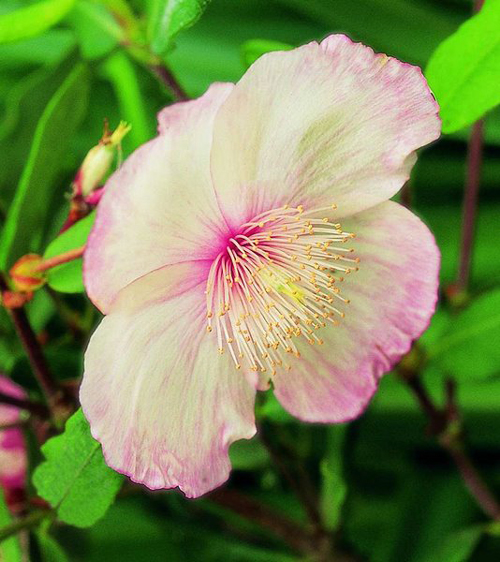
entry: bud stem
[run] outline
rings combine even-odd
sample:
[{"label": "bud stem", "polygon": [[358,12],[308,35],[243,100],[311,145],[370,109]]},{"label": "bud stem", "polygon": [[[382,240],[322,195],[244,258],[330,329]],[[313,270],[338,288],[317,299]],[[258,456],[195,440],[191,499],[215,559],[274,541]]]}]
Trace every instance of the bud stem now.
[{"label": "bud stem", "polygon": [[44,260],[37,265],[34,269],[35,272],[43,272],[55,267],[82,257],[85,249],[85,245],[66,252],[48,259]]}]

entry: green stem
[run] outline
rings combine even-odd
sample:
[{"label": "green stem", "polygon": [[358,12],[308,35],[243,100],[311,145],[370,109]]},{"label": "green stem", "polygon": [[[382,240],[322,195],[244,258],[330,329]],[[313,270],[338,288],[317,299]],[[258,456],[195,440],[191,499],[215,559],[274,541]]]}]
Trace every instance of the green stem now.
[{"label": "green stem", "polygon": [[49,510],[47,511],[34,511],[23,518],[19,519],[0,529],[0,543],[22,531],[25,530],[31,529],[38,526],[43,521],[50,518],[51,519],[55,517],[55,512]]}]

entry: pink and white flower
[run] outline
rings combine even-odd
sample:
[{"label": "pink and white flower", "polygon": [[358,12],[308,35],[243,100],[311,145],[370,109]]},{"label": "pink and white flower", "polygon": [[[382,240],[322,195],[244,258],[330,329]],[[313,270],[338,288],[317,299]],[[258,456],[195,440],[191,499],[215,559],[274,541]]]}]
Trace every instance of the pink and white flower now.
[{"label": "pink and white flower", "polygon": [[167,107],[159,115],[159,136],[138,149],[108,181],[85,255],[84,274],[89,297],[106,316],[94,334],[87,349],[80,403],[110,467],[153,489],[180,487],[188,497],[198,496],[222,484],[229,476],[228,448],[233,441],[254,436],[254,393],[272,386],[279,401],[291,413],[304,421],[334,423],[358,417],[375,391],[379,377],[396,363],[427,326],[437,299],[439,256],[432,234],[415,215],[389,199],[403,186],[416,159],[415,150],[439,137],[438,107],[419,69],[374,51],[339,34],[287,52],[264,54],[236,84],[214,84],[201,98]]},{"label": "pink and white flower", "polygon": [[[6,427],[0,431],[0,485],[4,492],[8,505],[14,507],[23,498],[26,481],[27,459],[26,446],[22,429],[15,426],[21,419],[21,410],[15,406],[0,403],[0,425]],[[0,376],[0,392],[15,398],[26,398],[23,389],[4,376]]]}]

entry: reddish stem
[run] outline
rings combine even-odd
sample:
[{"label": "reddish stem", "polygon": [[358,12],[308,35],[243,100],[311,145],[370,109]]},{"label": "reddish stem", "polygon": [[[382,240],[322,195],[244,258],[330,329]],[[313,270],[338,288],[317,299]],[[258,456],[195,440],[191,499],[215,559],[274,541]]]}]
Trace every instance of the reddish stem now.
[{"label": "reddish stem", "polygon": [[35,267],[32,269],[36,272],[43,272],[55,267],[82,257],[85,249],[85,245],[80,247],[66,252],[48,259],[42,261]]},{"label": "reddish stem", "polygon": [[[8,394],[4,393],[0,391],[0,403],[15,407],[21,409],[25,410],[33,414],[45,419],[49,416],[49,412],[45,405],[41,403],[25,399],[14,397]],[[4,425],[2,428],[3,429],[7,428]]]},{"label": "reddish stem", "polygon": [[169,70],[164,66],[160,64],[155,64],[150,66],[151,71],[155,74],[158,78],[173,94],[177,101],[185,101],[189,100],[189,97],[184,90],[170,70]]}]

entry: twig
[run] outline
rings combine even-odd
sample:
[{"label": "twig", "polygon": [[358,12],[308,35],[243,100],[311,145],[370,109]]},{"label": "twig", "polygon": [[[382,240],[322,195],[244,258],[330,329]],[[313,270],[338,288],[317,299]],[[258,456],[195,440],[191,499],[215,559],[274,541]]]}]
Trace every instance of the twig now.
[{"label": "twig", "polygon": [[495,520],[500,520],[500,506],[474,466],[465,449],[459,413],[455,398],[455,383],[449,379],[446,384],[446,405],[444,409],[437,408],[419,378],[418,372],[400,365],[399,372],[401,379],[405,382],[415,395],[422,409],[430,421],[429,432],[436,437],[439,443],[449,454],[457,467],[466,486],[484,513]]},{"label": "twig", "polygon": [[174,95],[177,101],[185,101],[189,100],[189,97],[184,90],[170,70],[161,64],[153,64],[149,66],[150,69],[159,79]]},{"label": "twig", "polygon": [[[10,395],[0,391],[0,403],[16,407],[27,411],[37,416],[45,419],[49,417],[49,411],[47,407],[42,403],[25,399],[14,397]],[[3,426],[2,429],[6,429]]]},{"label": "twig", "polygon": [[311,535],[296,523],[257,501],[236,491],[221,488],[211,493],[208,499],[214,503],[229,509],[269,530],[279,537],[294,550],[304,553],[310,553],[314,552],[314,545]]},{"label": "twig", "polygon": [[472,249],[474,238],[476,214],[477,214],[477,205],[480,182],[482,163],[483,135],[483,119],[474,124],[468,146],[467,169],[466,183],[465,187],[463,205],[462,234],[459,265],[456,286],[459,291],[466,291],[469,282],[471,265]]},{"label": "twig", "polygon": [[8,525],[0,529],[0,543],[9,538],[15,535],[21,531],[31,529],[39,525],[43,520],[55,517],[55,512],[47,510],[48,511],[35,511],[21,519],[19,519]]},{"label": "twig", "polygon": [[38,272],[43,272],[55,267],[69,262],[79,258],[83,255],[85,249],[85,245],[72,250],[71,250],[47,259],[43,260],[37,265],[33,269],[33,271]]},{"label": "twig", "polygon": [[[40,345],[32,328],[26,313],[23,307],[8,309],[7,310],[13,321],[18,336],[22,343],[35,376],[46,398],[50,409],[54,417],[58,417],[57,409],[63,400],[64,396],[55,379],[53,378]],[[8,291],[8,286],[3,275],[0,272],[0,292]]]}]

